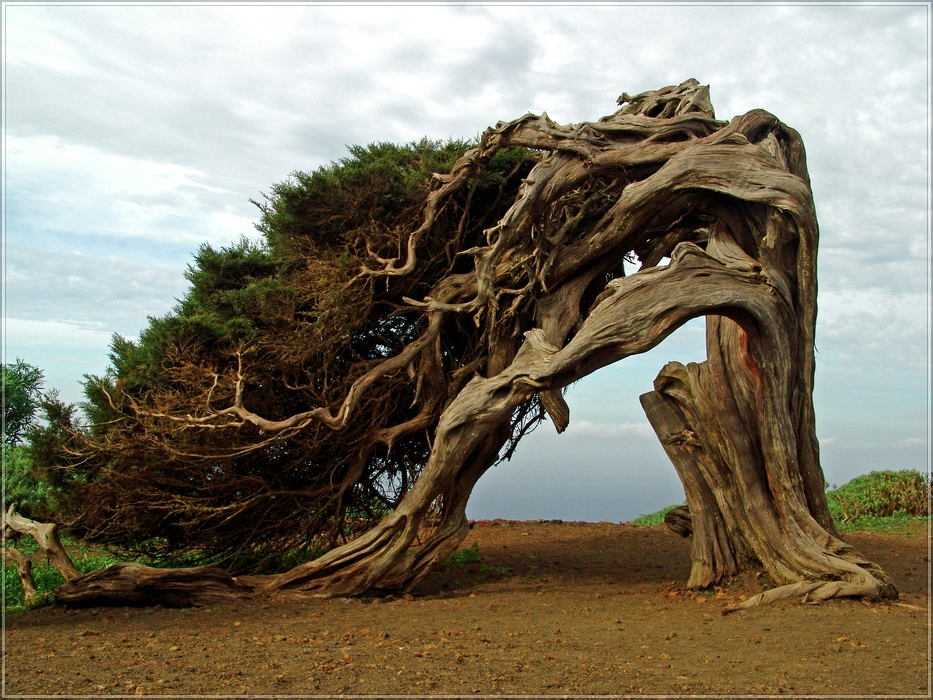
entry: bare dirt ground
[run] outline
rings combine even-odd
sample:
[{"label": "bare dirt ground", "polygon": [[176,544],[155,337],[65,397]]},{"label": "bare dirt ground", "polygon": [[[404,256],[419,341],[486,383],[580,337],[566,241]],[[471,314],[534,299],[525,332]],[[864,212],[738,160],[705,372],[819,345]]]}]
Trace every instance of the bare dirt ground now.
[{"label": "bare dirt ground", "polygon": [[905,535],[855,533],[846,539],[892,574],[902,594],[898,603],[835,601],[817,605],[791,601],[722,616],[721,607],[761,591],[766,581],[749,574],[706,593],[684,590],[689,570],[688,543],[664,528],[613,524],[478,521],[463,546],[478,543],[481,561],[437,568],[409,597],[396,599],[284,599],[183,610],[154,608],[69,610],[51,606],[5,617],[4,695],[322,695],[326,694],[399,695],[748,694],[929,696],[929,546],[925,523]]}]

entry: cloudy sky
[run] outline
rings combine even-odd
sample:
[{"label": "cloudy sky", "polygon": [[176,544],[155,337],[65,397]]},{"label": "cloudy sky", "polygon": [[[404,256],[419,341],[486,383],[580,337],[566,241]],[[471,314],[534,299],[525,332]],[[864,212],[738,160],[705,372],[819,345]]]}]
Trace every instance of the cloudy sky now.
[{"label": "cloudy sky", "polygon": [[[3,4],[3,362],[20,357],[40,367],[66,400],[80,401],[82,375],[104,371],[112,333],[135,337],[151,317],[166,314],[187,289],[183,273],[200,243],[221,246],[255,234],[256,209],[249,202],[297,169],[307,171],[342,157],[351,143],[476,136],[497,121],[545,111],[559,123],[594,120],[615,110],[615,98],[695,78],[710,86],[713,104],[722,120],[762,107],[797,129],[804,138],[821,229],[817,383],[818,431],[827,481],[837,484],[874,469],[927,469],[929,448],[929,162],[930,4],[747,5],[698,4],[450,5],[81,5]],[[678,481],[636,401],[666,361],[703,359],[702,324],[693,321],[649,354],[626,360],[578,383],[570,390],[571,426],[562,436],[541,425],[513,459],[484,475],[469,506],[470,517],[626,520],[684,498]]]}]

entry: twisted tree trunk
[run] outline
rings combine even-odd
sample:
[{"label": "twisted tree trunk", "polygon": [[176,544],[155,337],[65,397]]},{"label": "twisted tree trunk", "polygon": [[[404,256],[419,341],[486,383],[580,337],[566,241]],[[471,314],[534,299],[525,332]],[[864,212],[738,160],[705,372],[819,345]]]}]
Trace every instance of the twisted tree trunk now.
[{"label": "twisted tree trunk", "polygon": [[[466,154],[429,199],[424,223],[409,236],[405,260],[382,261],[383,269],[364,269],[364,276],[404,276],[416,268],[418,248],[449,191],[463,186],[496,152],[513,145],[550,152],[531,170],[515,203],[487,233],[488,246],[461,252],[474,257],[474,271],[444,277],[423,300],[405,300],[425,311],[424,335],[355,385],[332,428],[352,420],[354,403],[386,373],[416,367],[417,380],[447,386],[435,344],[446,318],[466,313],[486,329],[485,377],[476,373],[446,406],[434,427],[431,454],[420,477],[392,514],[364,535],[282,575],[253,579],[247,587],[207,571],[189,574],[188,582],[203,576],[217,596],[271,595],[288,589],[339,597],[410,588],[459,545],[467,533],[465,506],[476,481],[493,464],[511,435],[513,415],[536,395],[560,433],[570,418],[560,390],[601,367],[650,349],[691,318],[707,317],[707,361],[695,365],[668,364],[655,380],[655,390],[641,397],[642,405],[683,482],[688,502],[677,527],[693,536],[691,587],[703,587],[759,563],[781,587],[748,602],[747,606],[789,595],[891,597],[897,592],[883,571],[837,538],[826,506],[813,409],[817,226],[800,135],[760,109],[726,123],[715,120],[707,88],[691,82],[620,100],[626,107],[599,121],[563,127],[533,114],[488,130],[479,148]],[[94,600],[101,577],[69,580],[65,600],[76,603]],[[319,408],[280,423],[290,429],[331,414]],[[621,263],[638,257],[642,269],[625,277]],[[606,205],[596,219],[589,218],[595,191]],[[593,300],[593,286],[608,275],[615,276]],[[109,579],[130,580],[128,572],[113,571]],[[240,404],[239,419],[254,420]]]}]

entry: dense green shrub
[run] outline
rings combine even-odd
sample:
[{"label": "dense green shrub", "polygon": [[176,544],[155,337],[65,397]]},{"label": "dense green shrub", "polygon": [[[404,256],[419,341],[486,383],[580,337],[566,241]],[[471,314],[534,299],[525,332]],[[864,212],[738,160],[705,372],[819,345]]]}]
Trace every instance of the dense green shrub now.
[{"label": "dense green shrub", "polygon": [[[859,476],[839,487],[832,486],[826,493],[829,509],[834,521],[844,530],[858,529],[869,525],[869,519],[888,518],[903,520],[929,515],[932,482],[930,477],[915,470],[892,471],[883,470]],[[653,513],[639,516],[633,522],[636,526],[663,524],[665,514],[677,505],[671,505]]]},{"label": "dense green shrub", "polygon": [[19,445],[5,448],[3,466],[5,477],[5,484],[3,508],[5,512],[11,503],[15,503],[17,512],[27,517],[39,520],[48,520],[50,515],[50,502],[53,495],[53,489],[49,483],[34,473],[28,447]]},{"label": "dense green shrub", "polygon": [[15,363],[0,365],[0,384],[2,384],[3,430],[3,441],[7,446],[17,445],[23,440],[28,430],[34,423],[37,410],[42,397],[43,373],[40,369],[21,360],[17,359]]},{"label": "dense green shrub", "polygon": [[862,475],[839,487],[834,487],[826,492],[831,515],[836,522],[849,523],[865,517],[885,517],[902,516],[917,517],[929,515],[931,488],[931,481],[928,476],[914,470],[891,471],[885,470]]},{"label": "dense green shrub", "polygon": [[57,389],[43,390],[43,371],[17,358],[17,363],[2,365],[3,430],[4,510],[14,503],[18,512],[27,517],[42,521],[55,519],[57,496],[68,480],[58,467],[57,455],[46,459],[62,440],[62,433],[78,429],[75,407],[59,400]]},{"label": "dense green shrub", "polygon": [[665,515],[672,509],[677,507],[682,504],[676,504],[667,506],[651,514],[643,514],[632,521],[633,525],[640,526],[648,526],[659,525],[663,523]]}]

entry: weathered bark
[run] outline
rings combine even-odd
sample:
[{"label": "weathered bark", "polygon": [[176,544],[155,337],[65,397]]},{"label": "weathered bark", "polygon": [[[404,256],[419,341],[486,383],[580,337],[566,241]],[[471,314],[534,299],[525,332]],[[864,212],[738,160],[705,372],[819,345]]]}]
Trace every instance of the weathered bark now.
[{"label": "weathered bark", "polygon": [[32,562],[26,557],[11,546],[4,546],[3,551],[4,559],[12,560],[17,567],[18,573],[24,593],[24,600],[30,604],[34,603],[37,597],[37,590],[32,577]]},{"label": "weathered bark", "polygon": [[[354,409],[380,379],[407,367],[420,387],[456,387],[434,427],[430,455],[420,477],[391,514],[365,534],[290,572],[241,584],[213,570],[188,570],[181,580],[132,566],[71,581],[62,600],[76,603],[88,599],[190,601],[229,596],[272,595],[289,589],[339,597],[410,588],[436,563],[455,550],[466,534],[465,506],[473,487],[511,438],[513,416],[536,395],[560,433],[570,420],[560,389],[606,365],[653,348],[690,318],[707,317],[707,360],[695,365],[667,364],[641,402],[684,485],[689,508],[676,521],[693,537],[691,587],[703,587],[759,563],[781,587],[745,603],[750,606],[786,595],[839,596],[897,596],[885,573],[837,538],[826,506],[813,407],[817,226],[801,137],[768,113],[756,110],[727,123],[715,120],[707,89],[690,80],[682,85],[621,100],[629,104],[601,121],[564,127],[532,114],[488,130],[479,148],[465,155],[430,198],[423,224],[408,236],[405,261],[376,259],[384,267],[364,270],[365,278],[405,276],[418,266],[418,250],[447,194],[465,184],[498,150],[515,145],[550,152],[530,172],[514,205],[486,234],[488,245],[460,253],[474,258],[475,270],[443,278],[423,300],[404,300],[425,311],[422,336],[357,381],[336,415],[322,407],[273,423],[245,411],[239,387],[234,406],[198,419],[202,424],[230,414],[268,430],[295,430],[315,420],[338,430],[354,419]],[[479,363],[445,376],[437,341],[446,318],[467,313],[485,332],[485,374],[466,379]],[[600,182],[601,214],[588,220],[586,196]],[[403,429],[424,429],[433,414],[427,410]],[[637,257],[643,267],[626,277],[620,265]],[[600,276],[616,275],[594,299],[593,285]]]},{"label": "weathered bark", "polygon": [[71,579],[57,589],[55,593],[57,602],[74,606],[103,605],[160,605],[168,607],[186,607],[210,605],[234,599],[251,597],[253,590],[251,586],[230,576],[227,572],[215,567],[202,567],[171,569],[154,568],[133,563],[120,563],[106,568],[88,573],[77,579]]},{"label": "weathered bark", "polygon": [[667,528],[685,538],[693,535],[693,529],[689,509],[685,504],[671,509],[664,515],[663,522]]}]

